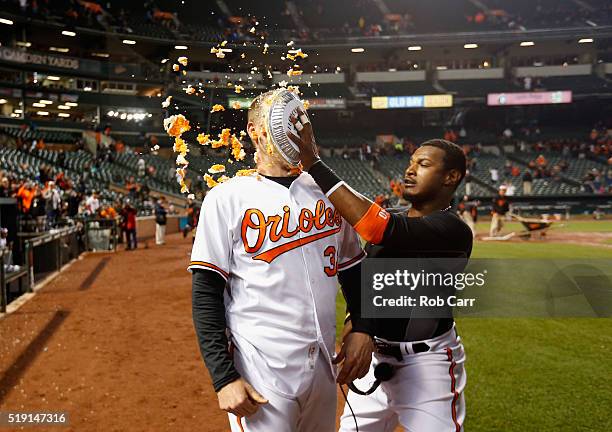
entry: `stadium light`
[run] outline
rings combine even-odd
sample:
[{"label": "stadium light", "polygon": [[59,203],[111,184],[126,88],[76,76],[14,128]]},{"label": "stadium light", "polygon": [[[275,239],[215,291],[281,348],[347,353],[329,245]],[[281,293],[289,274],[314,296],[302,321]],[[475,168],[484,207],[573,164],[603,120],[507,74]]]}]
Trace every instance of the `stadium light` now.
[{"label": "stadium light", "polygon": [[31,47],[31,43],[26,41],[18,41],[14,43],[18,46],[27,48]]},{"label": "stadium light", "polygon": [[128,39],[124,39],[122,42],[123,44],[130,45],[135,45],[136,43],[136,41]]},{"label": "stadium light", "polygon": [[593,39],[591,38],[583,38],[578,41],[579,44],[586,43],[593,43]]},{"label": "stadium light", "polygon": [[59,81],[60,79],[60,77],[56,76],[47,76],[47,79],[53,81]]},{"label": "stadium light", "polygon": [[70,114],[68,113],[61,112],[57,114],[59,118],[60,117],[66,118],[70,117]]},{"label": "stadium light", "polygon": [[409,46],[408,49],[410,51],[418,51],[422,50],[422,47],[420,46]]},{"label": "stadium light", "polygon": [[438,66],[437,65],[436,70],[446,70],[448,69],[447,66]]},{"label": "stadium light", "polygon": [[74,107],[78,106],[78,103],[74,102],[65,102],[64,106],[65,105],[70,107]]},{"label": "stadium light", "polygon": [[92,56],[103,58],[109,58],[110,56],[110,54],[106,53],[94,52],[93,51]]},{"label": "stadium light", "polygon": [[60,47],[56,47],[52,46],[48,48],[50,49],[48,50],[56,52],[66,53],[70,50],[68,48]]},{"label": "stadium light", "polygon": [[46,106],[45,104],[41,103],[40,103],[36,102],[38,103],[33,103],[32,106],[34,107],[41,108],[45,108]]},{"label": "stadium light", "polygon": [[49,112],[45,111],[37,111],[36,115],[37,114],[41,116],[45,116],[49,115]]},{"label": "stadium light", "polygon": [[473,49],[478,48],[478,44],[474,43],[466,43],[465,45],[464,43],[464,48],[467,49]]},{"label": "stadium light", "polygon": [[89,86],[85,86],[83,89],[83,91],[87,92],[92,91],[92,87]]},{"label": "stadium light", "polygon": [[66,30],[64,30],[60,33],[63,35],[71,37],[75,37],[76,35],[76,33],[72,31]]},{"label": "stadium light", "polygon": [[6,104],[7,102],[7,100],[5,99],[0,99],[0,104]]},{"label": "stadium light", "polygon": [[120,116],[121,119],[124,120],[126,119],[127,115],[126,113],[122,113]]},{"label": "stadium light", "polygon": [[362,53],[366,50],[363,48],[353,48],[352,47],[351,52],[356,53]]},{"label": "stadium light", "polygon": [[3,18],[0,18],[0,22],[1,24],[12,25],[14,24],[12,20],[7,19]]},{"label": "stadium light", "polygon": [[50,105],[53,104],[53,101],[41,99],[40,101],[39,99],[39,103],[46,105]]},{"label": "stadium light", "polygon": [[111,110],[107,112],[107,116],[114,116],[114,114],[115,112]]},{"label": "stadium light", "polygon": [[58,109],[65,110],[69,110],[70,108],[70,106],[64,105],[60,105],[59,104]]},{"label": "stadium light", "polygon": [[177,50],[186,50],[189,48],[185,45],[175,45],[174,49],[175,48]]},{"label": "stadium light", "polygon": [[533,46],[536,44],[532,41],[524,41],[520,43],[521,48],[522,47],[526,47]]}]

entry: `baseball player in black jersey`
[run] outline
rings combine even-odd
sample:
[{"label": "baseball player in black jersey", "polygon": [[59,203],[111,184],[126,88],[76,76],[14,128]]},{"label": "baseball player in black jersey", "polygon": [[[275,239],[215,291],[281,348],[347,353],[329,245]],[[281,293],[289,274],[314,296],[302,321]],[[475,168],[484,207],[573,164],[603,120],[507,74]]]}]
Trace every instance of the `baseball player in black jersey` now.
[{"label": "baseball player in black jersey", "polygon": [[[371,331],[377,348],[368,374],[355,382],[354,389],[365,395],[349,392],[348,403],[341,420],[340,431],[356,431],[357,424],[360,432],[392,432],[399,423],[407,431],[430,432],[462,432],[465,415],[465,404],[463,394],[466,383],[464,367],[465,353],[451,314],[449,318],[433,319],[380,319],[370,320]],[[472,248],[472,233],[468,227],[449,206],[455,191],[465,175],[466,159],[460,147],[448,141],[437,139],[424,142],[413,154],[404,176],[404,198],[412,204],[408,210],[387,211],[350,188],[329,168],[319,158],[311,126],[304,116],[300,116],[299,136],[289,136],[300,148],[302,164],[340,213],[368,243],[366,250],[369,256],[374,258],[447,257],[469,258]],[[359,312],[360,292],[345,293],[352,316]],[[370,393],[362,391],[377,382],[381,384]],[[390,365],[389,369],[376,368],[380,364]],[[354,412],[354,418],[349,409],[349,404]]]}]

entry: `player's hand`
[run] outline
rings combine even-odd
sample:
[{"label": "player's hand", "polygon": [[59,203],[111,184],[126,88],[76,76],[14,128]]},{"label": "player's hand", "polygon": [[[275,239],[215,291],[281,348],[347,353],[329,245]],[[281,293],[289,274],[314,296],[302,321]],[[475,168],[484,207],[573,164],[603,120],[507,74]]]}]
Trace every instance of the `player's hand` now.
[{"label": "player's hand", "polygon": [[[297,136],[291,132],[287,133],[288,137],[296,144],[298,145],[300,152],[300,158],[303,169],[307,171],[319,158],[318,151],[311,123],[309,121],[305,123],[301,123],[303,127],[301,131],[297,131],[299,136]],[[297,109],[297,116],[291,116],[290,121],[295,125],[300,121],[300,117],[305,115],[304,111]]]},{"label": "player's hand", "polygon": [[217,393],[220,409],[240,417],[247,417],[256,413],[260,405],[268,403],[268,401],[247,382],[242,377],[221,388]]},{"label": "player's hand", "polygon": [[340,351],[333,361],[334,365],[342,362],[342,366],[336,381],[340,384],[347,384],[366,375],[369,369],[372,358],[372,353],[374,349],[374,345],[372,337],[366,333],[352,332],[347,335],[343,340],[343,344]]}]

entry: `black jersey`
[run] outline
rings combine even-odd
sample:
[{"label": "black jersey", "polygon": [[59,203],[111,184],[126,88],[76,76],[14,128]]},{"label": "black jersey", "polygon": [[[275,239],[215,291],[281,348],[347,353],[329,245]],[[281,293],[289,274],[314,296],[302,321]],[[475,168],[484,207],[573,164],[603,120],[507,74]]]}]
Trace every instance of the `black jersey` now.
[{"label": "black jersey", "polygon": [[[375,245],[368,243],[365,249],[369,258],[469,258],[472,250],[473,237],[470,229],[453,211],[439,211],[423,217],[409,217],[405,208],[388,210],[390,214],[390,219],[384,233],[382,241]],[[373,327],[375,336],[392,341],[412,341],[426,339],[437,336],[451,329],[454,321],[452,317],[437,319],[418,319],[400,318],[374,319]]]}]

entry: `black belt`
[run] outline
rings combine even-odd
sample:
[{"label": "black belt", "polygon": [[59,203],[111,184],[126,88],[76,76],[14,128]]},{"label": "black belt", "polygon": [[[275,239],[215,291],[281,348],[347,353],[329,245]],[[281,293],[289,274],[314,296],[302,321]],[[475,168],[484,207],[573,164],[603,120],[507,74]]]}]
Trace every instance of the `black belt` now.
[{"label": "black belt", "polygon": [[[392,345],[376,339],[375,344],[377,353],[382,355],[391,356],[395,357],[398,361],[402,360],[404,356],[409,355],[409,352],[403,352],[400,345]],[[412,348],[415,354],[420,353],[428,352],[430,350],[430,346],[423,342],[418,342],[416,343],[412,343]]]}]

